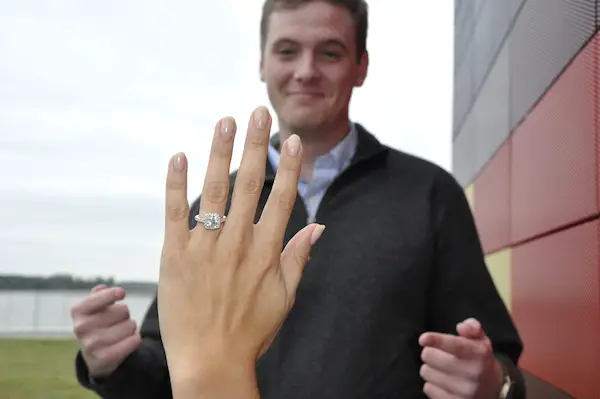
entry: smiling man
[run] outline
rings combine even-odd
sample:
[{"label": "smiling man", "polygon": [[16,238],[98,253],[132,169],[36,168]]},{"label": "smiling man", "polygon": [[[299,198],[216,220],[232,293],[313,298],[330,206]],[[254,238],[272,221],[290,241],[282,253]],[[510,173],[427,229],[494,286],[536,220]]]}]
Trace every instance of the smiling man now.
[{"label": "smiling man", "polygon": [[[523,348],[520,338],[487,270],[473,218],[461,187],[446,171],[427,161],[384,146],[366,128],[349,120],[349,106],[353,89],[362,85],[367,76],[369,59],[366,47],[368,19],[367,6],[364,0],[266,0],[261,23],[261,77],[279,121],[280,131],[271,138],[264,181],[246,180],[234,173],[230,180],[260,194],[258,218],[273,187],[275,173],[279,166],[280,144],[295,133],[302,139],[303,163],[296,202],[286,204],[292,211],[285,237],[286,242],[311,221],[328,226],[313,250],[297,290],[296,303],[271,344],[256,362],[256,374],[261,397],[269,399],[342,398],[387,398],[476,399],[524,398],[523,378],[516,366]],[[77,372],[80,383],[105,398],[171,398],[168,370],[159,331],[156,300],[150,307],[139,334],[131,327],[128,312],[113,310],[123,293],[116,290],[104,307],[91,306],[105,290],[101,289],[79,304],[72,314],[83,347],[77,357]],[[229,204],[230,194],[220,185],[209,185],[202,196]],[[232,119],[224,119],[218,126],[225,138],[237,128]],[[192,204],[190,227],[196,226],[193,216],[199,212],[199,199]],[[268,126],[268,115],[256,115],[257,126]],[[196,359],[199,366],[207,359]],[[389,129],[395,128],[391,117]]]}]

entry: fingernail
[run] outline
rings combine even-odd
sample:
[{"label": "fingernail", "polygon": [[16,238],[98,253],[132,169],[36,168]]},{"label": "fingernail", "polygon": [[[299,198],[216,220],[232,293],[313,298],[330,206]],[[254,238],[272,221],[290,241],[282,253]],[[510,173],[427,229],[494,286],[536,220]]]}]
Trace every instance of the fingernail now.
[{"label": "fingernail", "polygon": [[300,148],[301,142],[300,144],[300,139],[297,135],[293,134],[294,135],[290,136],[286,142],[286,147],[287,151],[290,156],[296,156],[298,153]]},{"label": "fingernail", "polygon": [[118,287],[116,287],[114,291],[114,295],[116,299],[120,299],[124,298],[125,294],[125,292],[122,288]]},{"label": "fingernail", "polygon": [[313,231],[312,235],[311,236],[311,245],[314,245],[321,236],[325,228],[325,226],[323,225],[318,225]]},{"label": "fingernail", "polygon": [[234,132],[234,122],[232,118],[225,118],[220,121],[218,129],[218,132],[221,138],[225,141],[229,141],[233,138]]},{"label": "fingernail", "polygon": [[174,157],[173,164],[175,171],[180,172],[184,170],[185,168],[185,156],[183,153],[179,153]]},{"label": "fingernail", "polygon": [[268,123],[269,115],[267,108],[263,106],[261,106],[254,111],[253,118],[254,122],[257,128],[262,129],[264,129]]}]

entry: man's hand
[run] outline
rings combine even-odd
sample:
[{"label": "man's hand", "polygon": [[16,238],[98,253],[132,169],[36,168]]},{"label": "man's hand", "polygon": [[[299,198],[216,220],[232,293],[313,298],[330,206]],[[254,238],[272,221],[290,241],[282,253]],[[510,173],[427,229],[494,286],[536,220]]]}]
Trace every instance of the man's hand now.
[{"label": "man's hand", "polygon": [[139,347],[141,340],[135,321],[131,318],[128,306],[117,302],[124,299],[125,292],[122,288],[116,287],[109,288],[100,285],[93,288],[89,295],[71,308],[74,333],[81,345],[82,356],[88,368],[90,376],[94,378],[106,377],[115,371],[127,356]]},{"label": "man's hand", "polygon": [[425,382],[423,389],[430,399],[496,399],[503,383],[503,373],[501,365],[495,357],[491,343],[478,321],[473,319],[469,319],[457,325],[458,336],[430,332],[424,333],[418,341],[423,348],[421,357],[424,363],[420,372]]},{"label": "man's hand", "polygon": [[[230,210],[225,223],[213,230],[199,223],[191,232],[188,227],[189,207],[187,200],[187,160],[183,154],[174,155],[169,166],[166,185],[166,222],[158,291],[158,309],[161,333],[166,353],[175,398],[224,397],[250,398],[258,395],[254,376],[255,362],[272,340],[294,303],[296,290],[312,245],[323,231],[323,226],[312,224],[299,231],[283,249],[284,235],[296,197],[302,157],[302,147],[298,136],[293,135],[282,146],[281,159],[271,193],[259,221],[254,223],[258,203],[263,187],[271,120],[266,108],[260,107],[255,112],[249,124],[244,150],[233,193]],[[216,126],[200,202],[200,216],[209,213],[224,214],[228,200],[230,163],[236,126],[232,118],[225,118]]]}]

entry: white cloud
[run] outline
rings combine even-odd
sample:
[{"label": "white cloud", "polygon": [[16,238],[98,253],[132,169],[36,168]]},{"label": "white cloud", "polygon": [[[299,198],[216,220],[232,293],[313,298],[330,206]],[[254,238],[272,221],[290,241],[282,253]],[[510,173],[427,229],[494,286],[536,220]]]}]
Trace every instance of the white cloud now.
[{"label": "white cloud", "polygon": [[[0,15],[0,88],[0,198],[0,272],[50,273],[67,272],[85,276],[112,275],[122,279],[154,279],[162,231],[162,204],[165,168],[171,154],[185,150],[192,164],[190,198],[195,198],[200,190],[214,123],[223,116],[234,115],[242,132],[255,106],[269,103],[264,88],[258,79],[259,44],[258,25],[262,0],[226,0],[215,2],[106,1],[102,2],[58,1],[50,2],[6,2]],[[369,45],[371,60],[370,74],[364,87],[356,91],[350,114],[387,144],[421,156],[451,169],[451,119],[453,2],[380,0],[371,2]],[[237,140],[232,169],[238,166],[243,140]]]}]

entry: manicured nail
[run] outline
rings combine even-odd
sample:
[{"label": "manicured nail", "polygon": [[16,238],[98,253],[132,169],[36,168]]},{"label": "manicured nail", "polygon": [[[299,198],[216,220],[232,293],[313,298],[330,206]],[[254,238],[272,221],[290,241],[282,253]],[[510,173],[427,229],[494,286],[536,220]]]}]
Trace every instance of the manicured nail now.
[{"label": "manicured nail", "polygon": [[174,157],[173,164],[175,171],[180,172],[184,170],[185,168],[185,156],[183,153],[179,153]]},{"label": "manicured nail", "polygon": [[221,120],[219,124],[218,131],[219,134],[223,141],[229,141],[233,138],[234,134],[234,121],[233,119],[228,117]]},{"label": "manicured nail", "polygon": [[269,113],[266,107],[262,106],[255,110],[253,117],[254,122],[257,128],[261,129],[265,128],[268,122],[269,117]]},{"label": "manicured nail", "polygon": [[301,145],[300,139],[297,135],[293,134],[294,135],[290,136],[286,142],[286,147],[287,151],[290,156],[296,156],[298,153],[300,149],[300,145]]},{"label": "manicured nail", "polygon": [[313,231],[312,235],[311,236],[311,245],[314,245],[321,236],[325,228],[325,226],[323,225],[318,225]]}]

